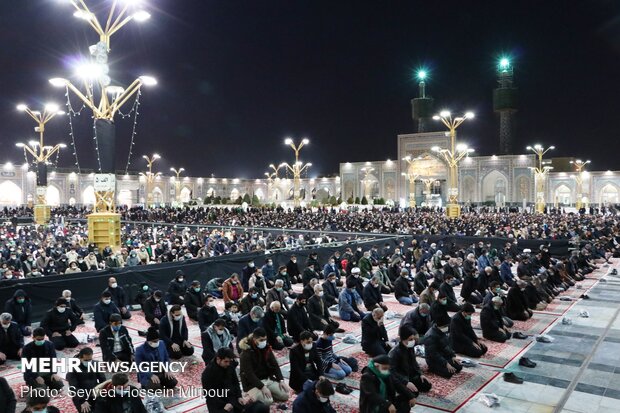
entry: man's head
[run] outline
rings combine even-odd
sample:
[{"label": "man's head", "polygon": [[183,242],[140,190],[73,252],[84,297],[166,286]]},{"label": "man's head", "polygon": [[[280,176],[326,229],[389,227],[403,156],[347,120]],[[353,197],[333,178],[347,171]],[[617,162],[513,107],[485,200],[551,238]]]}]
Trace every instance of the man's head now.
[{"label": "man's head", "polygon": [[118,286],[117,281],[115,277],[110,277],[108,280],[108,286],[111,288],[116,288]]},{"label": "man's head", "polygon": [[219,318],[213,322],[213,328],[214,332],[218,335],[223,335],[226,329],[226,322],[223,318]]},{"label": "man's head", "polygon": [[429,305],[426,303],[422,303],[418,305],[417,309],[420,315],[424,316],[428,316],[430,312],[430,305]]},{"label": "man's head", "polygon": [[372,361],[376,369],[379,373],[381,376],[385,377],[389,376],[390,372],[390,359],[387,355],[383,354],[372,358]]},{"label": "man's head", "polygon": [[63,313],[65,312],[67,307],[67,303],[66,299],[62,298],[58,298],[55,303],[55,307],[56,309],[59,313]]},{"label": "man's head", "polygon": [[252,341],[253,343],[257,348],[262,349],[266,347],[267,343],[267,335],[265,329],[261,327],[257,327],[253,332],[252,335]]},{"label": "man's head", "polygon": [[125,395],[129,390],[129,376],[125,373],[116,373],[112,376],[111,383],[117,395]]},{"label": "man's head", "polygon": [[250,311],[250,315],[251,319],[255,322],[257,322],[262,319],[264,315],[264,311],[262,307],[260,306],[254,306]]},{"label": "man's head", "polygon": [[299,343],[304,349],[304,350],[308,351],[312,348],[313,342],[313,334],[308,331],[304,331],[300,333],[299,338]]},{"label": "man's head", "polygon": [[92,360],[93,358],[93,352],[92,348],[88,347],[83,347],[78,353],[77,357],[83,362],[88,362]]},{"label": "man's head", "polygon": [[297,295],[296,300],[296,304],[302,307],[306,305],[307,301],[307,298],[304,293],[301,293]]},{"label": "man's head", "polygon": [[281,309],[281,303],[278,301],[272,301],[270,305],[270,310],[275,313],[279,313]]},{"label": "man's head", "polygon": [[37,327],[32,331],[33,340],[37,346],[42,346],[45,342],[45,334],[46,336],[45,330],[41,327]]},{"label": "man's head", "polygon": [[179,305],[173,305],[170,310],[170,316],[171,314],[173,320],[175,321],[179,321],[183,318],[181,306]]},{"label": "man's head", "polygon": [[275,287],[277,291],[282,291],[284,283],[282,279],[279,279],[275,281]]},{"label": "man's head", "polygon": [[64,290],[62,293],[62,297],[67,301],[69,301],[71,299],[72,293],[70,290]]},{"label": "man's head", "polygon": [[378,307],[374,309],[373,308],[372,315],[373,319],[378,322],[378,321],[382,320],[384,315],[384,311],[382,308]]},{"label": "man's head", "polygon": [[32,413],[39,412],[45,412],[50,401],[50,397],[45,395],[40,395],[33,391],[31,395],[28,396],[26,404],[27,404],[27,411],[34,412]]},{"label": "man's head", "polygon": [[234,351],[229,348],[224,347],[219,349],[216,353],[215,357],[215,361],[218,366],[224,368],[228,368],[234,360],[235,356]]},{"label": "man's head", "polygon": [[407,325],[403,325],[399,330],[399,336],[401,344],[408,348],[413,348],[419,339],[419,335],[417,331],[412,327]]},{"label": "man's head", "polygon": [[494,307],[499,308],[503,305],[503,301],[501,297],[497,296],[496,296],[492,298],[492,303]]},{"label": "man's head", "polygon": [[12,321],[12,315],[9,313],[4,313],[0,314],[0,323],[2,328],[8,329]]},{"label": "man's head", "polygon": [[122,323],[122,318],[120,314],[111,314],[109,318],[109,323],[113,331],[119,331]]},{"label": "man's head", "polygon": [[334,388],[331,382],[327,379],[323,377],[320,377],[315,386],[315,394],[320,403],[329,403],[329,397],[335,394]]},{"label": "man's head", "polygon": [[471,316],[475,313],[475,309],[473,305],[471,303],[467,302],[462,306],[461,312],[465,320],[471,320]]}]

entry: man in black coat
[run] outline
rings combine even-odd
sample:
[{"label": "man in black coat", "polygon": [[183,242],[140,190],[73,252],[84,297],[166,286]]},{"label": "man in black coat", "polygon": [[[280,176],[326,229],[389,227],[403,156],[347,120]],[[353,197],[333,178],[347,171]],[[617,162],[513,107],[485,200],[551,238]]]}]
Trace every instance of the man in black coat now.
[{"label": "man in black coat", "polygon": [[0,400],[2,400],[2,403],[0,403],[0,413],[15,413],[16,409],[16,398],[14,393],[7,381],[4,377],[0,377]]},{"label": "man in black coat", "polygon": [[96,390],[105,390],[105,395],[102,391],[98,397],[95,406],[94,413],[116,413],[129,411],[132,413],[148,413],[139,395],[138,389],[129,385],[129,376],[125,373],[115,373],[111,379],[97,386]]},{"label": "man in black coat", "polygon": [[292,338],[287,333],[287,331],[285,319],[281,312],[281,304],[277,301],[273,301],[266,312],[264,317],[262,320],[262,326],[265,330],[267,334],[267,340],[274,350],[280,350],[286,347],[292,346],[294,342]]},{"label": "man in black coat", "polygon": [[415,399],[414,394],[394,380],[390,372],[390,358],[385,354],[372,358],[367,367],[363,368],[360,384],[359,413],[401,413],[410,412],[411,408],[415,405]]},{"label": "man in black coat", "polygon": [[85,323],[83,319],[84,312],[83,311],[74,298],[72,298],[72,292],[69,290],[65,290],[62,292],[62,296],[67,302],[67,308],[71,310],[74,314],[76,316],[78,325],[84,324]]},{"label": "man in black coat", "polygon": [[[33,341],[25,345],[22,352],[22,358],[26,360],[39,359],[55,359],[57,356],[54,344],[45,340],[45,330],[40,327],[33,329]],[[63,388],[63,382],[61,377],[55,373],[40,373],[31,371],[26,368],[23,375],[26,385],[39,388],[59,390]]]},{"label": "man in black coat", "polygon": [[74,393],[72,400],[77,412],[85,412],[94,409],[95,400],[94,395],[85,392],[93,389],[107,380],[103,373],[93,372],[88,371],[88,365],[93,361],[93,350],[89,347],[85,347],[80,350],[77,356],[80,360],[81,364],[80,366],[81,372],[74,371],[68,372],[66,378],[70,388]]},{"label": "man in black coat", "polygon": [[328,307],[337,304],[340,293],[337,286],[337,278],[335,273],[330,273],[325,281],[321,284],[323,288],[324,295],[324,299]]},{"label": "man in black coat", "polygon": [[[287,328],[289,333],[295,342],[299,342],[300,334],[304,331],[312,331],[312,328],[306,307],[307,302],[307,298],[305,294],[299,294],[296,298],[295,303],[289,310],[287,316]],[[312,332],[313,339],[319,338]]]},{"label": "man in black coat", "polygon": [[430,381],[423,376],[422,371],[416,359],[415,351],[414,347],[419,340],[419,335],[414,329],[408,326],[399,328],[399,333],[400,343],[387,353],[390,358],[391,370],[391,374],[394,380],[412,392],[417,399],[420,392],[428,392],[432,387]]},{"label": "man in black coat", "polygon": [[23,289],[19,289],[14,292],[13,297],[5,302],[4,311],[12,315],[13,322],[17,323],[24,336],[30,336],[32,331],[31,324],[31,309],[32,307],[31,300]]},{"label": "man in black coat", "polygon": [[329,311],[329,307],[325,300],[325,297],[322,285],[316,285],[314,288],[314,294],[308,299],[306,307],[310,321],[311,326],[311,330],[318,330],[323,331],[327,325],[331,325],[339,332],[344,332],[344,330],[339,328],[339,323],[331,318],[331,315]]},{"label": "man in black coat", "polygon": [[182,310],[180,305],[173,305],[168,314],[161,319],[159,328],[160,338],[165,342],[170,358],[177,360],[185,356],[191,356],[194,352],[194,348],[188,340],[188,328],[183,315]]},{"label": "man in black coat", "polygon": [[204,299],[204,305],[198,311],[198,317],[199,327],[201,332],[205,331],[212,323],[220,317],[217,310],[215,306],[215,298],[211,294],[207,294]]},{"label": "man in black coat", "polygon": [[451,319],[449,331],[450,331],[449,340],[452,349],[457,353],[476,358],[480,357],[486,353],[488,349],[485,345],[480,342],[471,325],[471,317],[475,310],[474,306],[468,302],[463,307],[462,311],[456,313]]},{"label": "man in black coat", "polygon": [[511,337],[511,333],[505,325],[501,310],[503,303],[501,296],[495,296],[489,303],[482,308],[480,316],[480,323],[484,338],[490,340],[503,343]]},{"label": "man in black coat", "polygon": [[385,354],[390,350],[388,335],[383,322],[384,311],[380,308],[376,308],[370,313],[366,314],[362,321],[362,333],[361,342],[362,348],[369,356],[374,357],[378,355]]},{"label": "man in black coat", "polygon": [[452,284],[454,280],[454,276],[449,273],[444,275],[444,279],[443,283],[439,286],[439,292],[444,294],[447,299],[447,310],[453,312],[460,311],[460,306],[458,305],[456,296],[453,289]]},{"label": "man in black coat", "polygon": [[388,307],[384,304],[380,286],[380,280],[378,276],[373,276],[363,289],[363,294],[362,296],[365,308],[370,311],[376,308],[381,308],[385,311],[387,311]]},{"label": "man in black coat", "polygon": [[524,280],[517,281],[517,286],[510,287],[506,299],[506,314],[510,319],[515,320],[526,321],[533,316],[533,311],[528,307],[526,298],[524,292],[526,288],[527,284]]},{"label": "man in black coat", "polygon": [[290,259],[289,260],[286,265],[287,271],[287,272],[293,283],[301,282],[301,273],[298,266],[297,262],[297,258],[295,255],[291,255]]},{"label": "man in black coat", "polygon": [[[110,317],[108,326],[100,330],[99,335],[99,341],[101,348],[103,361],[108,362],[122,361],[127,362],[131,361],[134,356],[134,348],[132,340],[126,327],[122,326],[122,317],[118,314],[112,314]],[[116,346],[117,343],[119,347]]]},{"label": "man in black coat", "polygon": [[12,317],[10,313],[2,313],[0,316],[0,365],[4,364],[8,360],[20,360],[20,359],[24,345],[24,339],[21,330],[17,324],[17,323],[12,322]]},{"label": "man in black coat", "polygon": [[104,291],[101,295],[100,301],[94,306],[93,313],[95,324],[95,328],[97,332],[106,327],[109,323],[109,319],[112,314],[120,314],[120,311],[116,305],[112,301],[111,293],[108,291]]},{"label": "man in black coat", "polygon": [[163,294],[160,290],[156,290],[149,298],[145,300],[142,306],[142,309],[144,313],[145,319],[150,325],[154,327],[158,327],[161,319],[166,315],[167,309],[166,305],[162,298],[163,298]]},{"label": "man in black coat", "polygon": [[440,376],[448,379],[462,370],[462,366],[457,359],[454,351],[450,346],[447,334],[449,326],[439,326],[434,323],[430,330],[426,333],[424,341],[426,362],[430,371]]},{"label": "man in black coat", "polygon": [[253,402],[247,397],[242,396],[241,388],[235,370],[235,355],[233,351],[227,348],[222,348],[217,351],[214,359],[206,365],[201,377],[201,381],[203,389],[208,395],[206,398],[206,404],[208,412],[255,413],[266,413],[270,410],[266,405],[260,402]]},{"label": "man in black coat", "polygon": [[289,353],[290,367],[290,371],[289,386],[297,393],[301,393],[305,380],[318,380],[322,367],[322,363],[313,341],[313,336],[311,332],[307,331],[303,331],[300,335],[298,343],[291,348]]},{"label": "man in black coat", "polygon": [[182,270],[177,270],[176,274],[174,279],[170,281],[168,290],[169,300],[170,304],[183,305],[184,303],[184,295],[187,290],[188,286],[185,280],[184,274]]},{"label": "man in black coat", "polygon": [[430,328],[432,324],[432,320],[430,314],[430,307],[427,303],[423,303],[418,305],[415,309],[411,310],[402,318],[400,323],[400,327],[407,325],[413,328],[421,335],[425,334]]},{"label": "man in black coat", "polygon": [[257,269],[256,270],[255,264],[253,260],[250,260],[245,267],[242,268],[241,280],[241,284],[245,292],[249,289],[249,281],[251,276],[255,273]]},{"label": "man in black coat", "polygon": [[198,311],[203,305],[205,301],[205,294],[201,292],[201,286],[199,281],[194,280],[186,292],[184,296],[184,304],[189,318],[195,321],[198,321]]},{"label": "man in black coat", "polygon": [[128,300],[123,287],[119,286],[115,277],[110,277],[108,281],[108,287],[105,291],[110,292],[113,301],[120,311],[121,317],[124,319],[131,319],[131,314]]},{"label": "man in black coat", "polygon": [[438,324],[443,325],[450,325],[450,317],[448,313],[448,299],[443,292],[438,292],[437,300],[432,303],[431,308],[430,317],[432,321]]},{"label": "man in black coat", "polygon": [[59,298],[52,309],[48,310],[40,325],[45,331],[49,339],[54,345],[57,351],[66,348],[74,348],[79,345],[79,341],[72,333],[77,327],[78,320],[71,310],[67,308],[67,303],[65,299]]}]

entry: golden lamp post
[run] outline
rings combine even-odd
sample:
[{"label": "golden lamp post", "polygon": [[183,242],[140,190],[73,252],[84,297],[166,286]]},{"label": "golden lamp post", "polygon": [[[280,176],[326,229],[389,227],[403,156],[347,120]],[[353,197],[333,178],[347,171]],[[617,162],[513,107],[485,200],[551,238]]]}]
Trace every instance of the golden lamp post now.
[{"label": "golden lamp post", "polygon": [[286,167],[286,163],[280,163],[277,167],[273,164],[270,164],[269,167],[272,172],[265,172],[264,175],[266,176],[267,180],[267,200],[269,200],[272,187],[274,182],[277,182],[279,179],[279,173],[280,169]]},{"label": "golden lamp post", "polygon": [[413,158],[412,156],[408,155],[402,159],[408,163],[407,173],[403,172],[402,174],[409,182],[409,207],[412,208],[416,207],[415,194],[415,181],[419,178],[420,174],[418,170],[415,167],[415,163],[422,158],[418,157]]},{"label": "golden lamp post", "polygon": [[157,177],[161,176],[161,172],[153,173],[152,170],[153,163],[162,157],[155,153],[150,157],[146,155],[141,156],[147,161],[147,172],[138,174],[146,180],[146,207],[153,206],[154,202],[153,191],[153,183]]},{"label": "golden lamp post", "polygon": [[53,146],[45,145],[44,138],[45,125],[55,116],[64,114],[64,112],[59,110],[58,104],[49,103],[44,106],[43,111],[33,111],[24,104],[18,104],[17,109],[26,113],[36,122],[35,132],[39,133],[39,141],[33,140],[26,143],[16,143],[17,147],[23,148],[25,157],[28,152],[36,164],[36,201],[34,209],[35,222],[40,225],[46,224],[50,218],[50,206],[46,204],[47,181],[47,167],[50,158],[66,145],[61,143]]},{"label": "golden lamp post", "polygon": [[365,175],[361,181],[364,190],[363,193],[363,197],[366,197],[368,203],[371,203],[371,185],[373,181],[372,181],[370,177],[372,172],[376,169],[370,166],[367,166],[360,169],[360,170]]},{"label": "golden lamp post", "polygon": [[465,120],[474,118],[474,112],[466,112],[463,116],[453,117],[449,111],[445,110],[436,115],[432,119],[440,121],[448,128],[450,137],[450,149],[433,147],[432,150],[441,154],[449,166],[450,178],[448,193],[448,202],[446,206],[447,217],[454,218],[460,216],[460,206],[458,203],[458,165],[461,159],[467,156],[475,150],[469,148],[464,144],[456,144],[456,130]]},{"label": "golden lamp post", "polygon": [[537,155],[537,159],[538,165],[535,167],[531,167],[535,174],[536,198],[536,204],[535,202],[536,211],[543,214],[546,204],[545,194],[546,190],[546,179],[549,171],[553,169],[553,167],[548,165],[550,163],[543,160],[543,156],[549,151],[555,149],[554,145],[546,148],[539,144],[532,146],[527,146],[526,149],[533,152]]},{"label": "golden lamp post", "polygon": [[583,191],[582,187],[583,183],[583,178],[586,172],[583,170],[587,164],[592,162],[589,160],[585,161],[579,160],[571,161],[569,162],[575,166],[576,173],[575,178],[577,187],[576,206],[577,210],[581,209],[583,205],[582,201],[583,197]]},{"label": "golden lamp post", "polygon": [[177,169],[172,167],[169,170],[175,173],[175,177],[173,178],[175,183],[175,187],[176,201],[181,204],[180,187],[181,182],[180,179],[180,174],[186,170],[182,167]]},{"label": "golden lamp post", "polygon": [[284,167],[285,167],[293,174],[294,182],[294,206],[296,207],[300,206],[301,196],[300,197],[301,179],[301,174],[307,171],[312,165],[312,163],[308,163],[304,164],[299,159],[299,152],[304,146],[309,144],[309,140],[306,138],[302,139],[302,140],[297,146],[291,138],[286,138],[284,143],[292,148],[295,154],[295,161],[293,165],[287,163],[283,163]]},{"label": "golden lamp post", "polygon": [[120,214],[116,214],[115,203],[116,181],[115,156],[116,138],[114,118],[122,106],[133,96],[139,93],[142,86],[151,86],[157,83],[156,79],[150,76],[140,76],[126,88],[112,84],[108,62],[111,36],[115,34],[130,21],[142,22],[150,18],[150,14],[142,9],[137,9],[138,1],[118,0],[106,0],[111,4],[106,20],[99,20],[95,13],[89,8],[84,0],[66,0],[75,8],[74,17],[86,21],[99,37],[98,43],[89,47],[90,58],[77,68],[76,73],[82,85],[82,90],[68,79],[56,77],[49,80],[53,87],[65,88],[67,98],[71,90],[93,113],[96,154],[98,165],[98,173],[94,175],[95,203],[93,213],[88,216],[89,241],[104,246],[120,247]]}]

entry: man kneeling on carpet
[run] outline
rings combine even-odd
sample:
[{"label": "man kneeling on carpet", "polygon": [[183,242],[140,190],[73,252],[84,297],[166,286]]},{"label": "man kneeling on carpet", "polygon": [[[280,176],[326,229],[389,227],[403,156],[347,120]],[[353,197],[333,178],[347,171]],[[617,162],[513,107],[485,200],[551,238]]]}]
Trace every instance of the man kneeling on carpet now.
[{"label": "man kneeling on carpet", "polygon": [[400,340],[399,344],[390,351],[388,355],[391,363],[391,374],[394,380],[398,382],[412,392],[417,399],[420,392],[428,392],[433,387],[428,379],[422,375],[422,371],[416,359],[415,351],[414,347],[419,340],[418,332],[410,326],[403,326],[399,328],[399,336]]},{"label": "man kneeling on carpet", "polygon": [[284,380],[282,373],[271,347],[267,342],[267,332],[260,326],[251,334],[239,343],[239,347],[242,351],[240,357],[240,376],[243,389],[254,400],[260,401],[270,406],[275,401],[287,401],[289,397],[289,387]]},{"label": "man kneeling on carpet", "polygon": [[97,396],[94,413],[148,413],[142,401],[136,388],[129,384],[129,376],[125,373],[115,373],[112,378],[99,385],[94,389]]},{"label": "man kneeling on carpet", "polygon": [[[169,361],[169,356],[165,345],[160,339],[159,333],[155,327],[150,327],[147,332],[146,342],[136,349],[135,361],[138,366],[142,363],[149,363],[158,362],[167,364]],[[138,379],[143,389],[157,390],[162,388],[167,389],[175,388],[178,382],[169,371],[165,373],[138,372]]]},{"label": "man kneeling on carpet", "polygon": [[353,372],[358,370],[357,359],[350,357],[340,357],[335,354],[333,348],[334,333],[336,332],[336,328],[332,325],[327,325],[323,331],[323,333],[316,342],[316,348],[322,363],[322,369],[323,375],[331,379],[340,380],[348,376]]},{"label": "man kneeling on carpet", "polygon": [[426,334],[424,340],[426,361],[430,372],[434,373],[445,378],[450,378],[455,374],[461,371],[463,367],[457,359],[456,354],[450,345],[447,334],[449,327],[446,325],[439,326],[434,324]]},{"label": "man kneeling on carpet", "polygon": [[175,359],[179,359],[185,356],[191,356],[194,352],[194,348],[188,340],[188,328],[183,315],[182,310],[180,305],[173,305],[168,314],[161,319],[159,329],[159,335],[164,342],[170,358]]},{"label": "man kneeling on carpet", "polygon": [[480,343],[478,338],[471,325],[471,317],[475,310],[474,306],[470,303],[465,303],[460,311],[455,314],[451,319],[449,331],[449,341],[452,348],[457,353],[476,358],[480,357],[486,353],[488,349],[484,344]]},{"label": "man kneeling on carpet", "polygon": [[334,388],[331,382],[325,378],[319,378],[318,380],[314,381],[309,380],[304,383],[303,390],[294,401],[292,409],[293,413],[336,413],[336,410],[331,406],[329,397],[335,394]]},{"label": "man kneeling on carpet", "polygon": [[393,378],[390,372],[390,358],[386,355],[379,355],[370,360],[368,366],[362,370],[362,376],[360,382],[360,392],[359,407],[360,413],[409,413],[415,404],[415,394]]}]

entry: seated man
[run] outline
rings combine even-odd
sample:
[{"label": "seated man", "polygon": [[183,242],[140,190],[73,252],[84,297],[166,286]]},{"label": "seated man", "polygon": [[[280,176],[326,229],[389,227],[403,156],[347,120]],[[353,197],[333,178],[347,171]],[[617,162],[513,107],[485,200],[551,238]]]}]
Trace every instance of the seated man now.
[{"label": "seated man", "polygon": [[59,298],[52,309],[48,310],[40,325],[45,330],[46,334],[57,350],[62,350],[65,348],[74,348],[78,346],[79,342],[72,332],[76,329],[78,320],[71,310],[67,310],[67,302],[64,298]]},{"label": "seated man", "polygon": [[6,301],[4,309],[4,312],[11,314],[13,322],[17,323],[24,336],[30,336],[32,331],[31,324],[31,316],[32,306],[30,297],[21,289],[17,289],[12,298]]},{"label": "seated man", "polygon": [[429,305],[424,303],[418,305],[415,309],[411,310],[401,319],[400,327],[406,326],[405,325],[409,326],[415,330],[420,334],[425,334],[430,328],[432,324],[432,320],[430,314],[431,309]]},{"label": "seated man", "polygon": [[74,393],[72,400],[77,412],[82,413],[90,411],[94,411],[96,397],[88,391],[94,390],[96,386],[106,381],[105,375],[102,373],[88,371],[88,366],[93,360],[93,350],[89,347],[83,347],[77,355],[81,362],[80,366],[81,372],[74,371],[68,372],[66,377],[68,384]]},{"label": "seated man", "polygon": [[112,314],[109,319],[109,325],[105,328],[101,329],[99,333],[99,341],[101,348],[103,361],[108,362],[118,362],[116,361],[128,362],[132,361],[134,354],[134,349],[132,340],[126,327],[122,326],[122,318],[120,314]]},{"label": "seated man", "polygon": [[219,318],[210,326],[201,333],[201,341],[203,349],[202,358],[207,365],[215,356],[215,355],[220,348],[228,348],[233,349],[233,340],[234,338],[226,327],[226,323],[224,319]]},{"label": "seated man", "polygon": [[49,404],[51,400],[49,396],[45,395],[40,395],[33,393],[27,397],[26,404],[26,408],[21,413],[35,413],[39,412],[52,413],[60,413],[60,410],[56,407]]},{"label": "seated man", "polygon": [[184,296],[184,304],[187,311],[187,315],[191,320],[198,321],[198,310],[203,306],[205,299],[205,294],[202,293],[201,288],[200,281],[194,280],[186,292]]},{"label": "seated man", "polygon": [[527,301],[524,292],[526,288],[527,284],[524,280],[517,281],[517,286],[510,287],[506,299],[506,314],[510,319],[515,320],[526,321],[534,315],[532,310],[528,308]]},{"label": "seated man", "polygon": [[74,314],[78,321],[77,322],[78,325],[85,323],[83,319],[84,313],[77,303],[75,299],[72,298],[72,292],[69,290],[65,290],[62,292],[62,296],[67,302],[67,308],[71,310]]},{"label": "seated man", "polygon": [[363,289],[363,299],[365,308],[369,311],[373,310],[375,308],[381,308],[385,311],[387,311],[387,307],[384,303],[381,291],[379,277],[377,276],[373,276]]},{"label": "seated man", "polygon": [[331,406],[329,397],[335,394],[334,388],[331,382],[325,378],[320,378],[315,381],[308,381],[303,384],[303,389],[294,401],[292,409],[293,413],[315,413],[319,412],[328,413],[336,413],[336,410]]},{"label": "seated man", "polygon": [[275,285],[267,292],[266,298],[266,302],[267,306],[270,306],[272,302],[277,301],[281,304],[281,310],[282,314],[286,317],[286,315],[289,309],[289,306],[286,300],[287,297],[285,292],[283,290],[283,282],[281,279],[275,281]]},{"label": "seated man", "polygon": [[460,307],[457,302],[457,299],[452,286],[454,281],[454,276],[450,273],[444,274],[444,282],[440,285],[439,289],[439,293],[444,295],[447,299],[447,310],[451,312],[456,312],[460,310]]},{"label": "seated man", "polygon": [[96,389],[104,390],[97,399],[95,413],[117,413],[121,412],[142,413],[148,413],[140,397],[137,389],[129,384],[129,376],[125,373],[114,373],[111,379],[99,385]]},{"label": "seated man", "polygon": [[162,318],[166,315],[167,309],[166,305],[162,298],[163,298],[163,294],[161,290],[156,290],[152,295],[152,296],[145,300],[142,307],[146,321],[153,327],[158,327]]},{"label": "seated man", "polygon": [[403,268],[400,273],[400,275],[394,282],[394,293],[396,298],[400,304],[407,305],[412,305],[418,302],[418,298],[411,287],[409,277],[409,271],[407,268]]},{"label": "seated man", "polygon": [[184,274],[182,270],[177,270],[174,279],[170,281],[168,289],[168,299],[170,304],[176,305],[180,305],[184,304],[184,295],[187,290],[188,286],[185,280]]},{"label": "seated man", "polygon": [[110,277],[108,281],[108,287],[105,291],[109,292],[112,298],[112,302],[117,306],[123,319],[130,319],[131,315],[129,303],[126,295],[124,289],[120,286],[118,284],[115,277]]},{"label": "seated man", "polygon": [[362,300],[356,290],[356,283],[349,278],[346,285],[347,287],[340,292],[338,308],[340,318],[345,321],[359,322],[366,314],[358,308],[362,305]]},{"label": "seated man", "polygon": [[235,355],[233,351],[227,348],[220,348],[216,353],[214,359],[207,364],[202,374],[201,379],[202,387],[209,395],[206,399],[206,404],[208,412],[255,413],[268,413],[269,408],[261,402],[254,401],[248,396],[243,396],[235,369],[237,364],[235,361]]},{"label": "seated man", "polygon": [[[22,358],[26,360],[39,359],[55,359],[57,356],[54,344],[45,340],[45,330],[40,327],[34,329],[32,333],[33,337],[33,341],[25,345],[22,352]],[[25,368],[24,375],[24,380],[27,386],[46,389],[61,390],[64,384],[61,377],[55,373],[38,373]]]},{"label": "seated man", "polygon": [[314,288],[314,294],[308,299],[306,308],[309,316],[312,330],[317,330],[321,331],[328,325],[333,325],[336,329],[337,332],[344,332],[344,330],[339,328],[339,323],[331,318],[331,315],[329,311],[329,306],[325,300],[325,296],[322,285],[316,285]]},{"label": "seated man", "polygon": [[425,303],[429,305],[429,306],[433,304],[436,300],[436,294],[439,289],[440,285],[439,281],[433,281],[420,295],[419,299],[419,303]]},{"label": "seated man", "polygon": [[438,294],[437,299],[431,306],[431,310],[430,315],[433,322],[443,325],[449,325],[450,321],[450,317],[448,313],[448,299],[444,293],[440,291]]},{"label": "seated man", "polygon": [[511,333],[505,325],[501,310],[503,303],[503,299],[496,295],[487,305],[483,306],[480,315],[480,322],[483,335],[484,338],[489,340],[503,343],[511,337]]},{"label": "seated man", "polygon": [[290,371],[289,386],[297,393],[301,393],[304,383],[308,380],[314,381],[318,379],[320,375],[322,363],[315,346],[313,342],[313,335],[308,331],[303,331],[300,334],[298,343],[291,348],[289,353],[290,367]]},{"label": "seated man", "polygon": [[454,351],[450,346],[447,334],[449,326],[439,326],[434,323],[430,330],[426,333],[424,341],[426,361],[428,366],[429,371],[448,379],[462,370],[462,366],[457,359]]},{"label": "seated man", "polygon": [[12,322],[12,317],[10,313],[1,313],[0,318],[0,365],[4,364],[7,360],[20,360],[22,354],[22,350],[24,346],[24,339],[21,330],[17,324],[17,323]]},{"label": "seated man", "polygon": [[391,348],[386,330],[383,321],[384,311],[380,308],[375,308],[372,312],[367,314],[362,321],[362,334],[361,341],[362,349],[371,357],[387,353]]},{"label": "seated man", "polygon": [[206,294],[203,305],[198,312],[198,316],[199,328],[201,332],[211,325],[216,320],[220,317],[217,310],[215,306],[215,298],[210,294]]},{"label": "seated man", "polygon": [[222,286],[222,290],[224,302],[233,301],[237,302],[242,299],[244,292],[243,288],[239,280],[238,274],[234,273],[226,280],[225,280]]},{"label": "seated man", "polygon": [[453,350],[457,353],[476,358],[480,357],[486,353],[488,349],[484,344],[480,343],[478,338],[471,325],[471,317],[475,310],[474,306],[470,303],[465,303],[461,311],[456,313],[451,319],[449,331],[449,342]]},{"label": "seated man", "polygon": [[109,325],[109,319],[112,314],[120,314],[120,311],[116,305],[112,301],[111,293],[108,291],[104,291],[101,295],[100,301],[94,306],[93,313],[95,324],[95,328],[97,332]]},{"label": "seated man", "polygon": [[164,342],[170,358],[177,360],[185,356],[191,356],[194,352],[194,348],[188,340],[188,329],[180,305],[173,305],[168,314],[161,319],[159,330],[160,337]]},{"label": "seated man", "polygon": [[369,365],[362,370],[362,376],[360,382],[360,390],[359,407],[360,413],[374,412],[381,413],[400,413],[409,412],[415,404],[415,400],[414,393],[403,386],[392,377],[390,371],[390,360],[388,356],[384,354],[375,357],[369,361]]},{"label": "seated man", "polygon": [[240,357],[240,375],[243,391],[248,393],[251,399],[261,402],[269,406],[275,401],[286,402],[289,397],[289,387],[286,383],[271,347],[267,343],[267,334],[265,329],[259,327],[251,334],[240,342],[239,346],[242,351]]},{"label": "seated man", "polygon": [[302,331],[310,331],[314,340],[318,337],[311,331],[312,329],[307,310],[306,311],[307,298],[305,294],[301,293],[296,296],[295,304],[290,309],[287,316],[287,330],[295,342],[299,342],[299,337]]},{"label": "seated man", "polygon": [[175,388],[178,382],[170,372],[158,372],[154,373],[143,367],[155,362],[169,364],[169,358],[166,346],[160,339],[158,331],[156,327],[149,327],[146,337],[146,342],[136,348],[135,362],[137,366],[142,367],[138,374],[138,379],[143,389],[153,390],[164,389],[171,389]]},{"label": "seated man", "polygon": [[238,324],[238,330],[236,338],[237,347],[239,350],[239,344],[241,340],[249,335],[254,330],[262,325],[262,320],[264,316],[264,312],[263,308],[259,306],[255,306],[249,313],[241,317]]},{"label": "seated man", "polygon": [[391,375],[395,381],[409,390],[417,398],[420,392],[427,392],[432,388],[432,384],[423,376],[421,368],[417,362],[414,348],[419,339],[419,333],[409,326],[399,327],[399,335],[400,341],[398,345],[391,349],[389,353],[391,368]]},{"label": "seated man", "polygon": [[338,356],[334,353],[332,343],[334,339],[335,328],[329,324],[323,331],[323,333],[316,342],[316,348],[322,363],[322,375],[335,380],[340,380],[349,375],[354,371],[358,370],[357,359]]},{"label": "seated man", "polygon": [[257,306],[261,306],[261,307],[265,305],[265,300],[261,297],[259,292],[256,287],[252,287],[245,296],[239,303],[240,307],[240,311],[242,315],[248,314],[253,307]]},{"label": "seated man", "polygon": [[281,304],[277,301],[273,301],[270,305],[262,321],[262,326],[265,330],[268,338],[269,345],[276,350],[280,350],[286,347],[292,346],[294,342],[292,338],[287,335],[287,331],[285,319],[281,312]]},{"label": "seated man", "polygon": [[337,277],[335,272],[333,272],[328,275],[327,280],[322,283],[324,293],[324,297],[325,301],[329,307],[338,303],[338,299],[340,294],[340,292],[337,286]]}]

